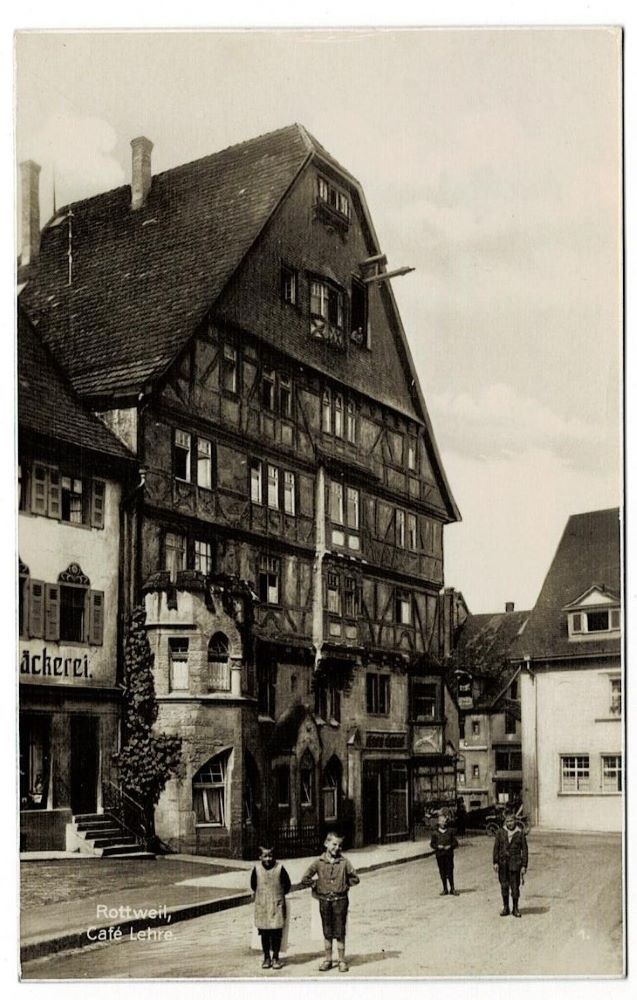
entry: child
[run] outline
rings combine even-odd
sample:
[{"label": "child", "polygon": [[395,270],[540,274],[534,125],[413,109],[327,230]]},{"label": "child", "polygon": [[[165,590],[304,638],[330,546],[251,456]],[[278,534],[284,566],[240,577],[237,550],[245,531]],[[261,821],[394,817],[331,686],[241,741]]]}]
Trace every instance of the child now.
[{"label": "child", "polygon": [[291,885],[290,879],[284,867],[275,861],[273,848],[259,847],[259,864],[254,867],[251,874],[251,888],[254,893],[255,910],[254,914],[255,924],[261,937],[263,956],[262,969],[281,969],[283,966],[279,958],[282,936],[286,915],[285,895],[290,891]]},{"label": "child", "polygon": [[500,915],[505,916],[509,915],[509,890],[511,894],[513,905],[512,913],[514,917],[521,917],[518,905],[521,881],[523,882],[528,863],[528,849],[525,834],[518,824],[516,816],[513,812],[506,812],[504,827],[497,830],[493,850],[493,867],[498,875],[500,881],[503,904],[503,908]]},{"label": "child", "polygon": [[438,815],[438,824],[432,835],[430,845],[435,853],[443,888],[440,895],[459,895],[454,886],[454,851],[458,844],[452,828],[448,827],[448,812],[443,808]]},{"label": "child", "polygon": [[325,957],[319,967],[319,971],[328,971],[332,966],[333,938],[337,943],[339,972],[344,973],[349,972],[349,966],[345,958],[345,938],[349,888],[360,881],[350,861],[341,854],[343,838],[334,832],[329,832],[324,843],[325,853],[310,864],[301,881],[301,886],[312,886],[312,894],[319,902],[325,949]]}]

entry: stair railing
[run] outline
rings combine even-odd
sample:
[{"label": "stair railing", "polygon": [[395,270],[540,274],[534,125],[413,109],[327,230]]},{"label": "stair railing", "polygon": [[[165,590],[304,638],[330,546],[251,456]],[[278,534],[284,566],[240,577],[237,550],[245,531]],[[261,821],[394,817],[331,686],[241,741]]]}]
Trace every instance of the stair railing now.
[{"label": "stair railing", "polygon": [[126,831],[133,836],[138,844],[147,847],[150,838],[144,810],[135,800],[118,785],[106,780],[103,784],[102,792],[104,811],[112,814]]}]

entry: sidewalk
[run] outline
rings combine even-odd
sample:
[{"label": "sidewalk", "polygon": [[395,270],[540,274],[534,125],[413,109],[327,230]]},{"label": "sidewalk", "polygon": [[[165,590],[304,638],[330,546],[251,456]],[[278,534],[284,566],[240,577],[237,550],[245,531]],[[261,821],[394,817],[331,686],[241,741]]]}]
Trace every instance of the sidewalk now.
[{"label": "sidewalk", "polygon": [[[21,960],[26,961],[65,950],[118,939],[117,928],[125,935],[131,930],[159,927],[251,902],[248,876],[255,862],[232,859],[181,855],[170,855],[151,861],[116,861],[117,871],[128,884],[113,892],[112,859],[106,871],[107,859],[95,859],[92,867],[77,855],[58,856],[26,861],[22,855],[22,878],[31,882],[50,880],[72,891],[76,876],[91,880],[82,886],[84,894],[56,900],[54,893],[50,902],[44,897],[24,903],[26,892],[22,890],[21,929]],[[359,874],[431,856],[427,841],[405,842],[354,849],[346,852]],[[302,875],[312,858],[285,859],[284,863],[294,887],[298,887]]]}]

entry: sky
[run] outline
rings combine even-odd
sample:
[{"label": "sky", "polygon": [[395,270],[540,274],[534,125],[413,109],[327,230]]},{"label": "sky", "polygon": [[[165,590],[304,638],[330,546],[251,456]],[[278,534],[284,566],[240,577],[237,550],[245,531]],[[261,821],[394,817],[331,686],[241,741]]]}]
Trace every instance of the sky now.
[{"label": "sky", "polygon": [[509,600],[519,609],[532,608],[569,514],[621,504],[621,334],[620,35],[615,28],[560,29],[247,31],[147,33],[20,33],[16,43],[16,158],[40,162],[43,221],[51,214],[53,187],[58,205],[130,182],[130,139],[142,133],[152,139],[154,173],[298,120],[362,182],[378,236],[391,268],[408,264],[417,270],[392,282],[449,482],[463,520],[445,529],[445,584],[461,590],[472,612],[500,611]]}]

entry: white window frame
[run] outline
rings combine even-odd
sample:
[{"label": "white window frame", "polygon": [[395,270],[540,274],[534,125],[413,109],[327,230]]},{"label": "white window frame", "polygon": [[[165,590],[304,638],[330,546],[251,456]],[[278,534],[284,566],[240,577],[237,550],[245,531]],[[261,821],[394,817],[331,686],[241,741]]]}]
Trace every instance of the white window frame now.
[{"label": "white window frame", "polygon": [[195,570],[208,576],[212,573],[212,546],[210,542],[204,540],[196,539],[194,543],[194,566]]},{"label": "white window frame", "polygon": [[[193,794],[200,794],[203,807],[204,817],[203,821],[196,820],[196,827],[221,827],[226,826],[226,802],[228,769],[226,755],[211,759],[209,763],[212,776],[210,781],[203,781],[193,782]],[[212,819],[214,811],[211,807],[211,802],[208,798],[208,794],[213,795],[217,798],[219,806],[218,812],[221,819],[217,820]],[[214,765],[218,765],[218,778],[212,772]]]},{"label": "white window frame", "polygon": [[278,467],[268,463],[267,470],[267,505],[270,509],[279,510],[279,471]]},{"label": "white window frame", "polygon": [[259,459],[250,459],[250,495],[252,503],[263,504],[263,462]]},{"label": "white window frame", "polygon": [[[590,753],[578,753],[576,754],[560,754],[560,793],[569,795],[588,794],[591,790],[591,780]],[[566,776],[565,772],[572,773],[572,779],[570,776],[565,782]]]},{"label": "white window frame", "polygon": [[201,437],[197,437],[197,485],[208,490],[212,489],[212,442],[208,439]]},{"label": "white window frame", "polygon": [[[623,794],[623,755],[620,753],[602,753],[600,756],[600,780],[602,792],[609,794]],[[606,763],[611,761],[615,763]]]},{"label": "white window frame", "polygon": [[358,531],[360,526],[360,493],[358,489],[346,486],[345,505],[346,519],[348,528]]},{"label": "white window frame", "polygon": [[283,490],[284,512],[290,516],[295,516],[295,498],[296,488],[295,473],[288,470],[284,470],[283,481]]},{"label": "white window frame", "polygon": [[[171,692],[181,692],[189,690],[189,665],[188,661],[189,653],[189,640],[187,637],[177,636],[168,638],[170,672],[169,673],[169,688]],[[177,649],[177,644],[184,648]]]},{"label": "white window frame", "polygon": [[[598,607],[581,608],[569,612],[568,617],[569,638],[582,638],[586,637],[599,638],[617,634],[621,631],[621,608],[608,606]],[[608,617],[608,628],[589,630],[588,625],[588,614],[606,613]]]},{"label": "white window frame", "polygon": [[181,481],[190,483],[192,474],[191,463],[192,437],[190,433],[175,427],[174,436],[175,460],[178,452],[185,452],[186,458],[185,475],[181,476],[177,474],[176,461],[175,464],[175,478]]},{"label": "white window frame", "polygon": [[333,479],[330,483],[330,520],[333,524],[344,525],[344,493],[343,484]]}]

